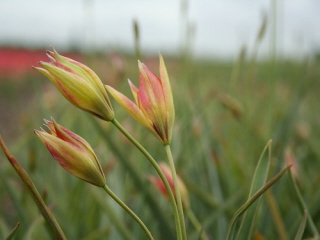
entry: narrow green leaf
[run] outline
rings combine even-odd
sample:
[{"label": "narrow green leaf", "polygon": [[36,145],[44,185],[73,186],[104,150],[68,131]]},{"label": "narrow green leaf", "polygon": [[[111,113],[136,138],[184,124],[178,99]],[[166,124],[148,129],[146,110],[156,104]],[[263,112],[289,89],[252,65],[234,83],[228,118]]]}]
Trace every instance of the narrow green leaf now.
[{"label": "narrow green leaf", "polygon": [[16,172],[19,176],[27,188],[28,191],[31,195],[34,201],[41,213],[44,218],[47,222],[56,238],[57,239],[65,240],[66,238],[60,226],[51,212],[44,202],[42,198],[31,179],[25,170],[16,158],[11,154],[0,135],[0,145],[7,158],[13,167]]},{"label": "narrow green leaf", "polygon": [[234,239],[236,225],[237,221],[239,218],[252,204],[266,191],[274,184],[290,169],[291,165],[289,165],[279,172],[279,173],[266,183],[264,187],[263,187],[258,191],[244,204],[236,211],[229,225],[227,233],[227,238],[225,239],[229,240]]},{"label": "narrow green leaf", "polygon": [[31,224],[28,225],[30,225],[24,237],[24,240],[31,240],[35,239],[36,235],[37,236],[35,232],[40,228],[43,223],[45,223],[43,218],[42,218],[40,214]]},{"label": "narrow green leaf", "polygon": [[10,233],[6,238],[6,240],[10,240],[13,239],[14,236],[20,224],[20,223],[19,221]]},{"label": "narrow green leaf", "polygon": [[295,240],[300,240],[302,239],[305,228],[307,221],[307,211],[305,210],[302,218],[300,222],[299,227],[297,233],[295,237]]},{"label": "narrow green leaf", "polygon": [[8,181],[9,179],[3,171],[1,172],[0,170],[0,180],[2,185],[8,194],[13,204],[19,215],[18,216],[22,226],[26,226],[28,222],[27,217],[22,204],[21,204],[19,199],[18,194],[12,186],[12,184]]},{"label": "narrow green leaf", "polygon": [[312,232],[313,232],[315,240],[320,238],[320,235],[316,226],[312,218],[308,212],[308,209],[306,204],[298,187],[290,170],[290,172],[289,172],[290,178],[290,179],[295,190],[296,196],[298,203],[299,206],[302,212],[307,212],[308,228],[309,226]]},{"label": "narrow green leaf", "polygon": [[[272,140],[269,140],[262,153],[260,157],[256,167],[251,185],[250,191],[248,199],[250,199],[253,195],[256,192],[266,184],[267,178],[270,166],[271,156],[271,148]],[[255,220],[261,201],[260,197],[245,213],[238,231],[236,239],[252,239],[252,236],[255,224]],[[265,155],[268,150],[268,156]]]},{"label": "narrow green leaf", "polygon": [[285,226],[285,224],[283,219],[281,216],[279,207],[273,194],[271,190],[266,192],[266,199],[269,206],[270,211],[272,216],[275,227],[278,233],[278,238],[282,240],[289,240],[289,235]]}]

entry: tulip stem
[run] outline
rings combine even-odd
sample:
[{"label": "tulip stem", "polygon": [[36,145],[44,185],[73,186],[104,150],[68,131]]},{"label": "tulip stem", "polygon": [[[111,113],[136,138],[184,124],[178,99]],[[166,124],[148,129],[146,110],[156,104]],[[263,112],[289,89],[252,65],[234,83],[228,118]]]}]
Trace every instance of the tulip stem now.
[{"label": "tulip stem", "polygon": [[149,230],[148,229],[139,217],[123,202],[117,197],[107,185],[104,185],[102,188],[120,205],[127,213],[131,215],[134,220],[139,224],[144,231],[148,237],[149,240],[154,240]]},{"label": "tulip stem", "polygon": [[186,231],[184,218],[183,209],[180,191],[180,188],[179,188],[177,176],[173,159],[171,149],[169,144],[168,144],[164,146],[166,151],[169,163],[171,169],[171,173],[173,178],[175,192],[178,209],[180,223],[182,234],[182,239],[187,240]]},{"label": "tulip stem", "polygon": [[175,199],[171,188],[167,180],[156,161],[155,160],[145,148],[129,133],[128,133],[116,119],[111,120],[111,122],[129,139],[140,151],[149,161],[153,166],[157,172],[163,183],[168,193],[171,204],[172,205],[175,222],[177,232],[177,236],[178,240],[182,240],[182,228],[180,225],[180,220],[179,213]]}]

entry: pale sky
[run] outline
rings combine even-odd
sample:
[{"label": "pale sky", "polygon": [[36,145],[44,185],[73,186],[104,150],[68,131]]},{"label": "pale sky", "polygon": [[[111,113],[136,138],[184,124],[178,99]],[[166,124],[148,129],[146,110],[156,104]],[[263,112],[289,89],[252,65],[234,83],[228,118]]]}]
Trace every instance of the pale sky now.
[{"label": "pale sky", "polygon": [[[178,53],[184,38],[184,23],[181,16],[181,0],[163,0],[159,1],[151,0],[59,0],[0,0],[0,42],[2,46],[6,43],[48,47],[52,44],[58,48],[65,48],[75,43],[84,48],[95,46],[107,51],[119,48],[123,48],[133,51],[134,47],[133,37],[132,20],[136,19],[140,25],[141,47],[143,51]],[[262,20],[262,12],[270,14],[270,4],[272,0],[188,0],[187,18],[194,32],[189,39],[193,55],[217,58],[234,58],[243,44],[247,44],[248,50],[252,49],[253,43]],[[320,50],[320,0],[277,0],[277,46],[279,54],[283,56],[294,56],[302,58]],[[268,56],[270,48],[270,24],[259,51],[260,56]]]}]

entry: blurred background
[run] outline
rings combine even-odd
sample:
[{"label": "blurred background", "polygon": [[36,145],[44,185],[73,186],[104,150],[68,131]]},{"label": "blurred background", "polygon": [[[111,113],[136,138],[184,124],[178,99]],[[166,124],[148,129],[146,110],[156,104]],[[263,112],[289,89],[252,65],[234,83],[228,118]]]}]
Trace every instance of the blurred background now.
[{"label": "blurred background", "polygon": [[[288,161],[295,163],[296,178],[301,187],[312,216],[319,228],[320,220],[319,135],[320,54],[320,2],[316,0],[218,0],[136,1],[128,0],[112,1],[94,0],[44,1],[0,0],[0,132],[12,152],[25,167],[48,203],[54,210],[69,239],[124,239],[131,234],[143,238],[139,228],[109,199],[93,187],[79,181],[60,168],[33,134],[33,130],[43,126],[43,118],[48,119],[52,116],[62,125],[82,136],[92,144],[105,170],[110,187],[141,216],[161,239],[172,239],[173,229],[170,207],[164,198],[159,201],[156,190],[149,184],[143,185],[147,190],[141,191],[141,184],[147,183],[148,174],[156,174],[139,152],[112,127],[75,108],[67,102],[44,76],[32,69],[40,61],[50,61],[44,52],[52,45],[61,54],[81,62],[93,69],[105,84],[111,85],[131,97],[127,81],[128,77],[138,85],[137,59],[141,60],[158,75],[158,52],[164,56],[173,89],[176,109],[175,133],[172,148],[178,171],[186,183],[194,211],[211,239],[224,239],[231,216],[246,201],[257,160],[268,140],[273,139],[272,161],[270,176],[276,174]],[[22,222],[17,239],[48,239],[47,233],[40,216],[23,186],[4,156],[0,153],[0,238],[4,238],[17,221]],[[292,192],[288,187],[288,179],[284,179],[272,189],[272,197],[263,198],[256,234],[267,239],[292,239],[302,216],[292,198]],[[113,101],[118,120],[159,160],[165,160],[165,156],[156,139],[130,117]],[[190,239],[197,239],[196,230],[188,228]],[[129,232],[123,234],[121,221]],[[313,232],[307,227],[305,237]]]},{"label": "blurred background", "polygon": [[134,52],[132,24],[134,19],[138,22],[141,29],[141,49],[145,52],[157,53],[159,51],[178,55],[184,46],[189,45],[194,56],[232,60],[244,43],[250,45],[254,42],[257,30],[260,26],[262,17],[268,16],[268,24],[267,35],[260,47],[260,56],[266,58],[275,52],[278,57],[289,57],[302,58],[319,50],[320,35],[314,22],[319,22],[319,3],[315,0],[298,1],[276,0],[244,0],[212,1],[208,0],[198,1],[192,0],[170,1],[133,1],[71,0],[67,2],[61,0],[53,1],[45,0],[40,2],[36,0],[30,0],[27,4],[21,0],[10,1],[2,0],[0,21],[6,24],[0,25],[1,35],[0,43],[3,47],[8,46],[30,48],[46,48],[52,44],[58,49],[86,51],[96,51],[105,52],[118,49]]}]

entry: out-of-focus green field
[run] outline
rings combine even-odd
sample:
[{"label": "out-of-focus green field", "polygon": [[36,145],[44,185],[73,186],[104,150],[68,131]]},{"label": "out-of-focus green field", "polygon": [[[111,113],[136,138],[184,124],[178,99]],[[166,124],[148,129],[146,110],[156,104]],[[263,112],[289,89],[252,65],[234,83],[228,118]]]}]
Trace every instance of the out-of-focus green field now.
[{"label": "out-of-focus green field", "polygon": [[[172,149],[178,173],[186,183],[190,195],[191,207],[211,239],[225,239],[228,225],[235,211],[247,200],[256,164],[267,142],[273,139],[270,178],[280,171],[286,164],[285,158],[294,162],[293,173],[316,226],[320,229],[320,116],[318,112],[320,88],[320,63],[315,61],[294,62],[286,61],[258,63],[240,60],[230,63],[175,58],[164,55],[174,95],[176,118],[172,145]],[[98,120],[67,102],[47,79],[38,73],[13,81],[0,80],[0,131],[10,150],[24,166],[61,225],[68,239],[80,239],[84,240],[103,239],[128,239],[145,239],[145,235],[136,223],[100,189],[73,177],[58,165],[32,131],[43,126],[43,118],[48,119],[52,116],[57,122],[83,137],[92,145],[104,169],[109,187],[142,218],[156,239],[174,239],[175,233],[173,216],[170,204],[148,181],[148,176],[157,174],[144,156],[109,123]],[[14,239],[50,239],[43,219],[21,181],[3,154],[0,153],[0,239],[4,239],[17,222],[22,222]],[[294,190],[286,173],[262,198],[255,225],[256,237],[260,234],[266,239],[294,239],[302,217]],[[126,79],[129,78],[138,85],[138,69],[136,59],[132,57],[124,57],[125,67],[123,72],[117,72],[107,57],[98,57],[82,62],[95,70],[105,84],[109,84],[132,98]],[[139,125],[112,99],[117,118],[150,152],[157,161],[166,161],[165,151],[156,138]],[[158,75],[158,58],[145,58],[141,60]],[[189,240],[198,239],[198,234],[186,217]],[[312,233],[307,223],[304,237],[311,237]]]}]

